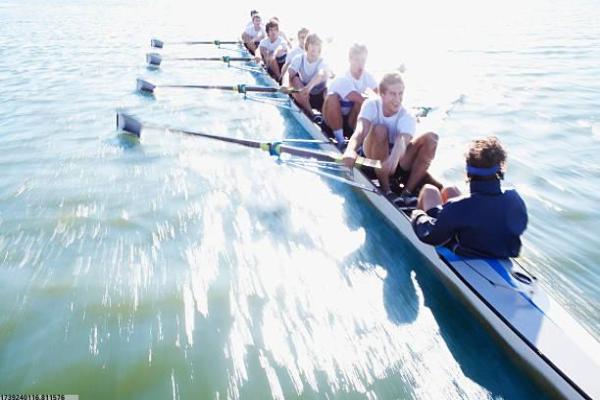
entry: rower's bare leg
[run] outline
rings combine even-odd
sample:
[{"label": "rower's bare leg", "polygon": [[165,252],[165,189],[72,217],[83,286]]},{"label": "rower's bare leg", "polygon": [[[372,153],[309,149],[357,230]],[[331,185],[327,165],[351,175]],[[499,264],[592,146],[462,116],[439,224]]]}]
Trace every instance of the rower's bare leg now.
[{"label": "rower's bare leg", "polygon": [[272,72],[273,77],[279,82],[280,82],[281,78],[279,65],[276,58],[274,56],[269,62],[270,69]]},{"label": "rower's bare leg", "polygon": [[437,187],[429,184],[423,186],[418,198],[417,208],[426,211],[432,208],[446,203],[449,199],[460,196],[461,194],[460,190],[455,186],[447,187],[440,191]]},{"label": "rower's bare leg", "polygon": [[334,131],[343,128],[343,122],[339,95],[335,94],[330,94],[326,96],[323,107],[323,117],[326,124]]},{"label": "rower's bare leg", "polygon": [[256,55],[257,46],[255,45],[254,41],[248,41],[250,42],[246,42],[246,44],[252,55]]},{"label": "rower's bare leg", "polygon": [[[410,171],[410,175],[408,180],[405,184],[405,189],[411,193],[417,188],[419,184],[427,175],[427,171],[434,159],[438,141],[438,135],[432,131],[413,138],[408,146],[405,154],[399,162],[400,166],[406,171]],[[440,183],[428,176],[438,184]]]},{"label": "rower's bare leg", "polygon": [[428,172],[427,172],[421,181],[417,184],[417,188],[425,184],[430,184],[437,187],[438,189],[442,190],[444,187],[442,183],[435,178]]},{"label": "rower's bare leg", "polygon": [[[366,157],[382,161],[386,160],[389,155],[389,144],[387,128],[383,125],[373,124],[364,141],[363,147]],[[376,176],[379,181],[381,190],[386,193],[390,190],[389,179],[389,175],[385,174],[381,169],[376,169]]]},{"label": "rower's bare leg", "polygon": [[[313,118],[314,116],[310,102],[309,94],[304,94],[300,92],[292,93],[292,96],[294,99],[308,115],[309,117]],[[297,89],[301,89],[306,87],[296,75],[292,80],[292,87]]]},{"label": "rower's bare leg", "polygon": [[418,198],[417,207],[419,209],[426,211],[443,204],[442,198],[442,194],[438,188],[432,185],[426,184],[421,190]]},{"label": "rower's bare leg", "polygon": [[361,101],[355,101],[353,106],[348,116],[348,123],[353,132],[356,128],[357,119],[361,108],[364,101],[364,99],[361,95],[360,100]]},{"label": "rower's bare leg", "polygon": [[443,203],[445,204],[448,200],[453,198],[458,197],[462,194],[458,188],[459,187],[453,186],[452,186],[444,188],[441,192],[441,195]]}]

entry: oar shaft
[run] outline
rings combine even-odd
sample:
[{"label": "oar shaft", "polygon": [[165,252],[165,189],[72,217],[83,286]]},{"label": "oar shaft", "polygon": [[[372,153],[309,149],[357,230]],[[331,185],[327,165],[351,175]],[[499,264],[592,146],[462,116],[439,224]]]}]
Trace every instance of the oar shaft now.
[{"label": "oar shaft", "polygon": [[[175,129],[163,126],[158,126],[148,125],[148,127],[158,129],[163,129],[188,135],[216,140],[224,142],[232,143],[252,148],[258,148],[262,150],[267,151],[272,155],[279,156],[284,153],[300,157],[311,158],[321,161],[333,161],[341,164],[341,154],[331,152],[327,152],[285,145],[280,142],[266,142],[248,139],[243,139],[200,132],[180,129]],[[140,137],[143,126],[144,125],[133,117],[118,111],[117,116],[117,129],[126,131]],[[368,165],[377,168],[381,168],[381,163],[376,160],[365,159],[360,156],[355,163],[359,165]]]},{"label": "oar shaft", "polygon": [[177,45],[214,45],[219,46],[222,44],[241,44],[241,42],[236,40],[237,41],[227,41],[215,40],[207,41],[209,40],[203,41],[189,41],[169,42],[165,42],[159,39],[153,38],[155,39],[151,39],[151,47],[158,48],[163,48],[164,44]]},{"label": "oar shaft", "polygon": [[137,90],[147,93],[153,93],[156,87],[163,88],[188,89],[207,89],[233,91],[243,94],[250,92],[269,93],[291,93],[295,91],[295,89],[284,87],[255,86],[251,86],[243,84],[231,85],[191,85],[179,84],[155,85],[138,77],[137,82]]},{"label": "oar shaft", "polygon": [[170,88],[191,89],[204,89],[225,90],[238,91],[237,85],[157,85],[157,87],[162,88]]},{"label": "oar shaft", "polygon": [[205,89],[224,90],[228,90],[235,91],[240,93],[251,92],[271,93],[280,92],[279,88],[270,87],[239,85],[159,85],[156,87],[165,88],[171,88],[194,89]]},{"label": "oar shaft", "polygon": [[212,139],[224,142],[232,143],[252,148],[260,148],[264,143],[256,140],[246,139],[241,139],[225,136],[211,134],[200,132],[175,129],[165,128],[173,131],[182,133],[188,135],[205,138]]},{"label": "oar shaft", "polygon": [[225,44],[240,44],[240,41],[228,41],[215,40],[211,41],[191,41],[177,42],[177,44],[196,45],[208,45],[212,44],[216,45]]},{"label": "oar shaft", "polygon": [[301,157],[308,158],[313,158],[320,161],[336,161],[339,159],[334,154],[322,151],[315,150],[280,144],[279,147],[279,152]]},{"label": "oar shaft", "polygon": [[251,61],[252,59],[248,57],[231,57],[226,56],[222,57],[194,57],[172,58],[168,58],[167,60],[190,61],[221,61],[225,62],[236,61],[244,62]]}]

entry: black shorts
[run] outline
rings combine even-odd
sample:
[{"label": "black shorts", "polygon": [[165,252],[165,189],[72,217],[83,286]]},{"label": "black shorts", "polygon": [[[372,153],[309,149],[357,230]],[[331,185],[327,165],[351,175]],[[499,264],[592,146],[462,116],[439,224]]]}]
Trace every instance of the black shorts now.
[{"label": "black shorts", "polygon": [[325,91],[324,91],[317,94],[312,94],[312,92],[309,96],[309,101],[312,108],[321,111],[324,103],[324,97]]},{"label": "black shorts", "polygon": [[[255,52],[251,50],[246,42],[244,42],[244,46],[248,51],[250,53],[253,55],[255,55]],[[255,45],[257,50],[258,50],[258,47],[260,42],[254,42]]]},{"label": "black shorts", "polygon": [[343,124],[342,128],[345,135],[345,136],[349,138],[353,133],[353,128],[351,127],[349,119],[350,115],[351,114],[346,114],[348,115],[342,115]]},{"label": "black shorts", "polygon": [[[398,165],[395,172],[390,177],[390,184],[392,187],[396,187],[407,182],[410,176],[410,171],[406,171],[399,165]],[[360,170],[365,173],[366,176],[370,179],[377,179],[374,167],[364,166],[360,166]],[[365,157],[364,153],[361,149],[359,155]]]}]

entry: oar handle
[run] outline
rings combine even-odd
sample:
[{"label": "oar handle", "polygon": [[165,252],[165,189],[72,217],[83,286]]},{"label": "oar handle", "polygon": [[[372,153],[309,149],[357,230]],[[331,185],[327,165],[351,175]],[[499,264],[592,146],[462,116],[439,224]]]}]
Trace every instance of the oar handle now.
[{"label": "oar handle", "polygon": [[[272,143],[268,143],[269,152],[273,155],[278,155],[282,153],[285,153],[301,157],[312,158],[322,161],[332,161],[342,164],[343,155],[335,152],[328,152],[285,145],[280,142],[274,142]],[[358,156],[355,161],[355,164],[358,165],[371,167],[375,169],[381,169],[381,161]]]},{"label": "oar handle", "polygon": [[381,161],[367,158],[366,157],[358,156],[356,159],[355,164],[363,166],[371,167],[375,169],[380,169],[382,168]]}]

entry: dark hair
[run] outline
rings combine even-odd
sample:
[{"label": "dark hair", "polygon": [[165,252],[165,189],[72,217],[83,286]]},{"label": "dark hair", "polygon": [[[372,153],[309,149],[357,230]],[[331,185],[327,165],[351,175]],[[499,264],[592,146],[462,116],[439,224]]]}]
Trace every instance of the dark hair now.
[{"label": "dark hair", "polygon": [[251,10],[250,12],[250,16],[253,17],[255,15],[260,13],[256,10]]},{"label": "dark hair", "polygon": [[279,24],[273,20],[272,20],[268,22],[265,27],[266,33],[268,34],[270,30],[275,28],[278,29],[279,29]]},{"label": "dark hair", "polygon": [[[472,167],[484,169],[498,167],[498,172],[487,177],[490,178],[498,178],[502,179],[507,156],[506,152],[498,138],[494,136],[490,136],[485,138],[480,138],[473,140],[465,156],[467,165]],[[474,178],[477,175],[468,174],[470,178]],[[481,178],[481,176],[476,177]]]}]

